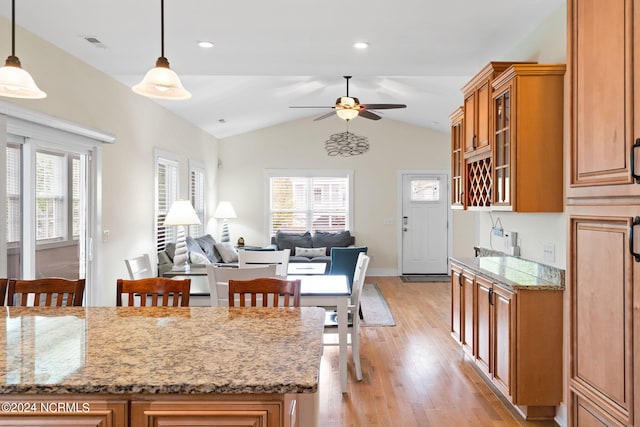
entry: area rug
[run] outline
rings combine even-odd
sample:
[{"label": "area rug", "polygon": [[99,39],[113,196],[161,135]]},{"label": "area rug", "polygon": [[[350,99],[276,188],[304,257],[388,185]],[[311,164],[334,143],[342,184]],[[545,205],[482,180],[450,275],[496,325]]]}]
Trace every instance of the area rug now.
[{"label": "area rug", "polygon": [[395,326],[395,321],[387,303],[382,293],[376,284],[365,284],[362,291],[361,300],[361,306],[363,317],[361,324],[362,327],[379,326]]},{"label": "area rug", "polygon": [[401,278],[402,282],[408,282],[412,283],[417,282],[449,282],[451,279],[451,277],[447,275],[402,275]]}]

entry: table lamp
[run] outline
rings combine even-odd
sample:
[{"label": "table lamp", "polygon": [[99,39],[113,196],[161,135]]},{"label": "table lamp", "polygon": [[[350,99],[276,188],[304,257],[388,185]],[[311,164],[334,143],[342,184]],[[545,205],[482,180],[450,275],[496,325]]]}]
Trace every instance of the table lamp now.
[{"label": "table lamp", "polygon": [[223,219],[223,225],[221,238],[221,242],[229,242],[230,239],[229,236],[228,219],[237,217],[235,212],[230,202],[226,201],[221,201],[218,205],[214,214],[214,217],[218,219]]},{"label": "table lamp", "polygon": [[201,224],[201,223],[190,201],[186,200],[176,200],[173,203],[165,219],[163,226],[177,226],[177,234],[175,250],[173,261],[174,263],[172,270],[177,271],[188,271],[189,267],[185,236],[185,226]]}]

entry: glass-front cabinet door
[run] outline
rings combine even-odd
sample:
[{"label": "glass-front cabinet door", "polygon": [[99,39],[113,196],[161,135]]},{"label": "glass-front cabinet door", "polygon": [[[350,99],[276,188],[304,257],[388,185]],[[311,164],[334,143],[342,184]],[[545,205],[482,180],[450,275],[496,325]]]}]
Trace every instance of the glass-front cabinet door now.
[{"label": "glass-front cabinet door", "polygon": [[511,86],[508,86],[506,89],[494,95],[494,129],[495,135],[493,157],[494,172],[492,193],[493,197],[492,206],[511,206],[511,175],[512,175],[510,150],[511,148]]},{"label": "glass-front cabinet door", "polygon": [[450,115],[451,123],[452,164],[452,180],[451,207],[454,209],[465,209],[464,198],[464,152],[463,144],[464,138],[463,107],[459,107]]}]

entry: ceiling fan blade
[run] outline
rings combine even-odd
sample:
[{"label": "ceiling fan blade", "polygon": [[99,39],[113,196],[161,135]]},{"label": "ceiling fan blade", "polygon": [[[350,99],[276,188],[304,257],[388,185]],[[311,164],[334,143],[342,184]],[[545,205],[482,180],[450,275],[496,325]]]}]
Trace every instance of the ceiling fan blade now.
[{"label": "ceiling fan blade", "polygon": [[288,108],[313,108],[317,109],[324,108],[335,108],[332,106],[291,106]]},{"label": "ceiling fan blade", "polygon": [[322,120],[324,119],[332,116],[335,115],[335,111],[330,111],[332,112],[326,113],[314,119],[313,121],[317,121]]},{"label": "ceiling fan blade", "polygon": [[382,117],[370,111],[366,110],[361,110],[358,115],[361,117],[373,120],[380,120],[381,118]]},{"label": "ceiling fan blade", "polygon": [[360,104],[362,108],[363,107],[370,110],[375,109],[391,109],[402,108],[406,108],[406,104]]}]

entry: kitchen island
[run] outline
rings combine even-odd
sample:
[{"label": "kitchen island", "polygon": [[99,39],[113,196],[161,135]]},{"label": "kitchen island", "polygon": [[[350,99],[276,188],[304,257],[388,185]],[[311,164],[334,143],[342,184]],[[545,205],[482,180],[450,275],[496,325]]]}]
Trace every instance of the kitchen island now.
[{"label": "kitchen island", "polygon": [[307,307],[291,309],[199,307],[158,308],[152,307],[70,307],[66,308],[6,307],[0,355],[0,425],[33,425],[132,426],[225,425],[304,426],[317,424],[318,381],[324,319],[324,309]]}]

